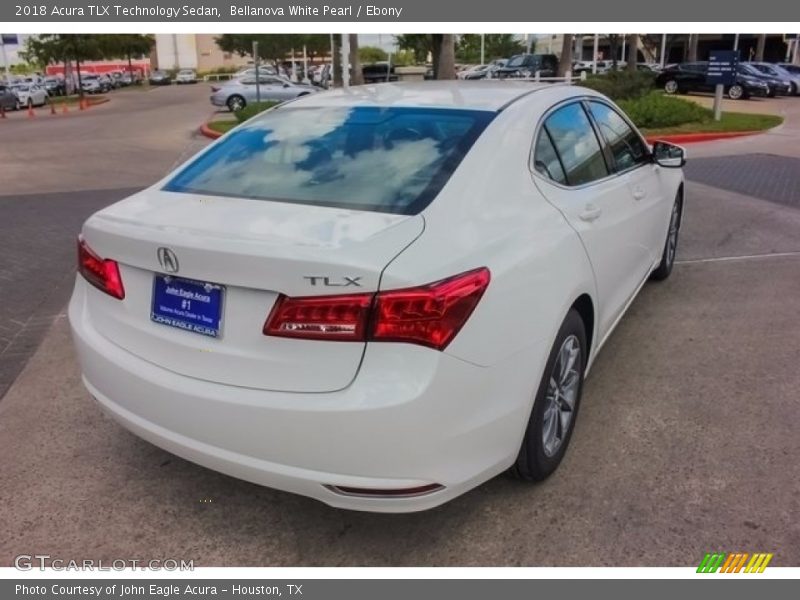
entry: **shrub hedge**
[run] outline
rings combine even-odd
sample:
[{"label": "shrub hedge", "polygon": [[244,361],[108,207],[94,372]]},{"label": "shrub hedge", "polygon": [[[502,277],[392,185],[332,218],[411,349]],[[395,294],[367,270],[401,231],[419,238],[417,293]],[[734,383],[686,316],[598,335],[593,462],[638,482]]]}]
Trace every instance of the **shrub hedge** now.
[{"label": "shrub hedge", "polygon": [[619,100],[618,104],[639,128],[651,129],[671,127],[687,123],[710,121],[713,117],[713,111],[689,101],[664,95],[660,92],[653,92],[648,95],[632,99]]},{"label": "shrub hedge", "polygon": [[595,75],[590,75],[580,85],[593,89],[607,96],[615,101],[636,98],[644,96],[653,90],[656,74],[655,72],[618,70]]},{"label": "shrub hedge", "polygon": [[276,101],[264,101],[259,103],[251,103],[247,105],[242,109],[234,113],[238,122],[241,123],[270,108],[280,103]]}]

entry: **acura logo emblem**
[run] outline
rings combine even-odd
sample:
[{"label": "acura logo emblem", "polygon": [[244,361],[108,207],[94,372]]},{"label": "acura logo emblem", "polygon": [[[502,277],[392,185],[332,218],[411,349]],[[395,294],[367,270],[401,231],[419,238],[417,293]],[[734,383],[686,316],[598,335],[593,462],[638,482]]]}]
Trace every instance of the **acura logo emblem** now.
[{"label": "acura logo emblem", "polygon": [[177,257],[173,251],[166,247],[159,247],[157,251],[157,255],[159,263],[164,272],[171,273],[177,273],[179,269],[179,263]]}]

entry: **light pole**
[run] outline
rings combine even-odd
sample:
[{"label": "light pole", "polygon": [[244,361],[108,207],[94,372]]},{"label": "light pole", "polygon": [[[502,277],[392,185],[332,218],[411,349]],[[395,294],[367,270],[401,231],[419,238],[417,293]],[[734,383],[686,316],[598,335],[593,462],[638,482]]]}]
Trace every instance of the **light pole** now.
[{"label": "light pole", "polygon": [[661,44],[660,59],[660,65],[663,70],[665,65],[666,53],[666,43],[667,35],[665,32],[662,36]]},{"label": "light pole", "polygon": [[480,59],[480,63],[481,65],[485,64],[485,34],[481,32],[481,42]]},{"label": "light pole", "polygon": [[593,46],[592,69],[592,74],[597,74],[597,58],[599,50],[599,34],[595,33],[594,35]]},{"label": "light pole", "polygon": [[261,101],[260,90],[259,62],[258,45],[258,41],[254,40],[252,44],[252,50],[254,59],[255,73],[256,98],[256,102],[258,105]]}]

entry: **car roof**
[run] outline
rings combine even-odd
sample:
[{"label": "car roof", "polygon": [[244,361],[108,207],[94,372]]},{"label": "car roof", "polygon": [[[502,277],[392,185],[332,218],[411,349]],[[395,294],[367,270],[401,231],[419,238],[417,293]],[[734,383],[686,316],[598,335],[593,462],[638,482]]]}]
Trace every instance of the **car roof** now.
[{"label": "car roof", "polygon": [[553,84],[528,82],[496,81],[452,81],[397,82],[358,86],[347,89],[338,89],[302,97],[291,104],[296,106],[313,107],[370,106],[395,107],[431,107],[481,110],[497,112],[516,100],[528,94],[541,89],[554,87]]}]

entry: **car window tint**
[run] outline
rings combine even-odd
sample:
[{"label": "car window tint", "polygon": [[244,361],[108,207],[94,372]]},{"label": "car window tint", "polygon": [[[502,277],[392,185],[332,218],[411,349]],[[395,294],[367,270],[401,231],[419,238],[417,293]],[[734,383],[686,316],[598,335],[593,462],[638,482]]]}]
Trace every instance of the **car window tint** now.
[{"label": "car window tint", "polygon": [[534,167],[536,171],[545,177],[562,184],[566,184],[566,177],[555,149],[547,131],[543,128],[539,134],[534,151]]},{"label": "car window tint", "polygon": [[567,183],[572,186],[585,184],[607,176],[608,172],[600,145],[588,117],[580,103],[573,103],[555,111],[545,122],[545,127],[550,136],[560,157],[565,171]]},{"label": "car window tint", "polygon": [[360,107],[284,108],[267,112],[232,132],[186,167],[165,186],[166,191],[216,195],[403,214],[416,214],[429,203],[446,183],[474,142],[497,113],[477,110],[428,108]]},{"label": "car window tint", "polygon": [[616,111],[607,105],[596,101],[591,101],[589,105],[596,122],[613,155],[616,170],[620,171],[628,169],[647,161],[648,155],[647,149],[639,136]]}]

